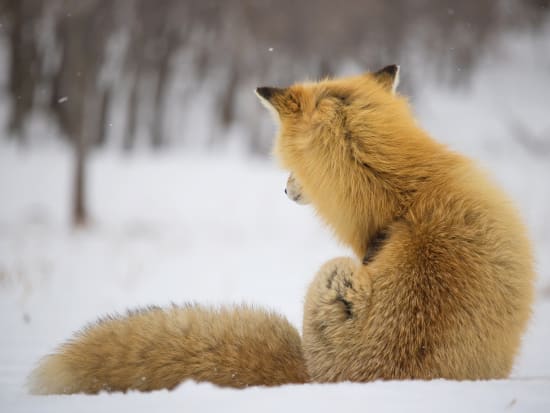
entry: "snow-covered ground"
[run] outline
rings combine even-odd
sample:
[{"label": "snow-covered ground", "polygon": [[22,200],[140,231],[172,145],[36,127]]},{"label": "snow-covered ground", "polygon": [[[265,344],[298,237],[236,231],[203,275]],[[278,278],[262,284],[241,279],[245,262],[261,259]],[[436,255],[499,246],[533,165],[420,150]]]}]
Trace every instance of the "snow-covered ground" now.
[{"label": "snow-covered ground", "polygon": [[196,301],[213,303],[250,302],[276,309],[300,327],[303,298],[309,279],[325,259],[348,252],[333,241],[308,208],[293,204],[282,194],[286,176],[269,162],[211,156],[195,158],[180,154],[160,156],[143,155],[130,158],[105,154],[94,157],[90,171],[90,206],[96,221],[89,231],[72,231],[67,224],[71,163],[70,154],[59,152],[21,153],[3,147],[0,156],[0,329],[0,405],[3,411],[76,411],[128,410],[143,406],[158,409],[225,409],[238,411],[288,408],[298,404],[321,410],[367,406],[400,410],[414,406],[442,409],[453,399],[453,408],[465,411],[500,411],[507,406],[538,409],[550,404],[550,362],[547,344],[550,337],[550,299],[546,291],[550,285],[550,267],[544,253],[550,245],[549,238],[540,228],[548,223],[541,209],[532,208],[542,193],[550,200],[550,191],[546,186],[547,164],[530,161],[517,168],[523,179],[507,180],[508,162],[494,162],[498,174],[525,211],[534,210],[534,215],[526,214],[537,244],[540,278],[534,318],[511,381],[477,383],[457,383],[441,381],[430,383],[379,383],[359,385],[292,386],[281,389],[222,390],[206,385],[187,383],[171,393],[57,397],[35,397],[25,394],[24,379],[36,361],[85,323],[102,314],[121,311],[128,307]]},{"label": "snow-covered ground", "polygon": [[170,392],[39,397],[27,395],[23,381],[38,359],[98,315],[122,311],[129,307],[196,301],[215,304],[246,301],[275,309],[300,328],[304,292],[316,269],[328,258],[350,252],[335,243],[328,230],[321,226],[309,207],[296,206],[282,194],[286,178],[273,161],[236,156],[182,153],[124,155],[109,153],[95,154],[90,163],[89,203],[94,225],[84,231],[71,230],[68,218],[73,157],[68,151],[53,147],[28,152],[0,145],[0,412],[185,411],[335,411],[361,410],[376,411],[550,411],[550,184],[550,153],[528,152],[516,138],[519,130],[526,131],[548,142],[550,131],[548,95],[550,60],[541,61],[540,53],[550,42],[524,41],[519,48],[511,44],[507,56],[493,54],[482,63],[469,89],[459,92],[427,86],[415,100],[420,121],[441,140],[481,161],[517,202],[535,241],[538,275],[533,319],[510,380],[479,382],[380,382],[364,384],[307,385],[265,389],[230,390],[189,382]]}]

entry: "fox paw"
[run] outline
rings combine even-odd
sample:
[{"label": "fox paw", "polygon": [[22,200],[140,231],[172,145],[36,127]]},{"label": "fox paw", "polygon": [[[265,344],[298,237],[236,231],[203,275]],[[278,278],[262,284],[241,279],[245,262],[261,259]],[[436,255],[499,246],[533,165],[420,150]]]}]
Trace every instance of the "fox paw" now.
[{"label": "fox paw", "polygon": [[[355,354],[354,343],[363,341],[364,328],[368,315],[370,300],[370,279],[367,267],[350,258],[336,258],[324,264],[316,275],[309,288],[304,307],[303,332],[303,345],[308,371],[314,381],[327,381],[344,380],[350,378],[344,374],[348,368],[342,366],[342,360],[348,360],[349,354]],[[335,359],[343,357],[340,363],[335,363]]]},{"label": "fox paw", "polygon": [[321,268],[315,278],[310,288],[307,299],[308,302],[322,318],[329,319],[338,322],[349,320],[353,320],[367,303],[369,292],[365,281],[363,275],[357,272],[365,270],[356,261],[350,258],[336,258],[325,263]]},{"label": "fox paw", "polygon": [[353,309],[354,296],[356,292],[354,280],[354,273],[355,265],[351,259],[345,258],[338,258],[328,262],[320,271],[320,275],[325,277],[325,285],[327,292],[327,298],[336,305],[340,307],[347,320],[353,318]]}]

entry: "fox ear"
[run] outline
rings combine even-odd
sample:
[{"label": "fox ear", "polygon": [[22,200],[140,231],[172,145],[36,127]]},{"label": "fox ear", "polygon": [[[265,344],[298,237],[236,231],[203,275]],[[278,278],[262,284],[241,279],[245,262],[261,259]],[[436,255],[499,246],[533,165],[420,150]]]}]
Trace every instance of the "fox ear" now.
[{"label": "fox ear", "polygon": [[256,95],[262,100],[267,100],[268,102],[276,95],[284,93],[285,89],[273,87],[260,87],[256,88]]},{"label": "fox ear", "polygon": [[271,111],[276,113],[277,115],[295,113],[299,111],[301,107],[301,105],[296,94],[287,88],[265,87],[259,87],[254,91],[263,105]]},{"label": "fox ear", "polygon": [[284,94],[285,89],[273,87],[259,87],[255,89],[255,93],[260,100],[261,103],[269,110],[278,113],[277,108],[275,104],[275,97],[280,96]]},{"label": "fox ear", "polygon": [[373,75],[379,84],[381,84],[384,88],[393,93],[395,92],[399,83],[399,66],[394,64],[395,65],[390,65],[383,68],[373,73]]}]

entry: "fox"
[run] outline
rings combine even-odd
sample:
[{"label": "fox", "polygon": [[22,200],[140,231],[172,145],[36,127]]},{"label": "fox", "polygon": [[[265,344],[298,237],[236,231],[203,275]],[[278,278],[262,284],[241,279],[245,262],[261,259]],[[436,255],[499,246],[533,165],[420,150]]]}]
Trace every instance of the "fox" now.
[{"label": "fox", "polygon": [[279,127],[273,150],[283,169],[290,172],[285,191],[294,202],[311,205],[323,223],[331,229],[337,239],[352,250],[354,256],[333,258],[322,265],[310,284],[305,297],[301,335],[283,316],[258,308],[234,306],[219,309],[198,305],[138,310],[123,316],[106,317],[82,330],[41,361],[27,381],[32,394],[94,393],[108,391],[172,389],[185,380],[205,381],[226,387],[269,386],[289,384],[387,380],[431,379],[472,380],[505,378],[509,375],[530,317],[535,276],[531,244],[520,214],[508,197],[476,163],[433,139],[419,125],[406,98],[395,91],[399,82],[399,66],[392,65],[354,76],[299,83],[286,87],[259,87],[255,91],[262,104],[272,112]]}]

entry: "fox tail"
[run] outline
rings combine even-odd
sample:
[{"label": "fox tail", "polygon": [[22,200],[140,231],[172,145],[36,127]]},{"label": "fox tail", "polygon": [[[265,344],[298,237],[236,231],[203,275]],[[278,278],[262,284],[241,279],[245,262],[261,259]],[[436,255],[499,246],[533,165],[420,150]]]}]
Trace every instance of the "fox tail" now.
[{"label": "fox tail", "polygon": [[206,381],[222,386],[239,388],[258,385],[272,386],[290,383],[303,383],[308,381],[299,332],[284,318],[271,312],[247,306],[213,308],[197,305],[165,308],[154,307],[130,312],[124,316],[110,316],[102,319],[78,332],[73,338],[59,347],[55,353],[45,357],[28,378],[28,387],[32,394],[48,394],[97,393],[101,391],[114,391],[172,389],[185,380]]}]

